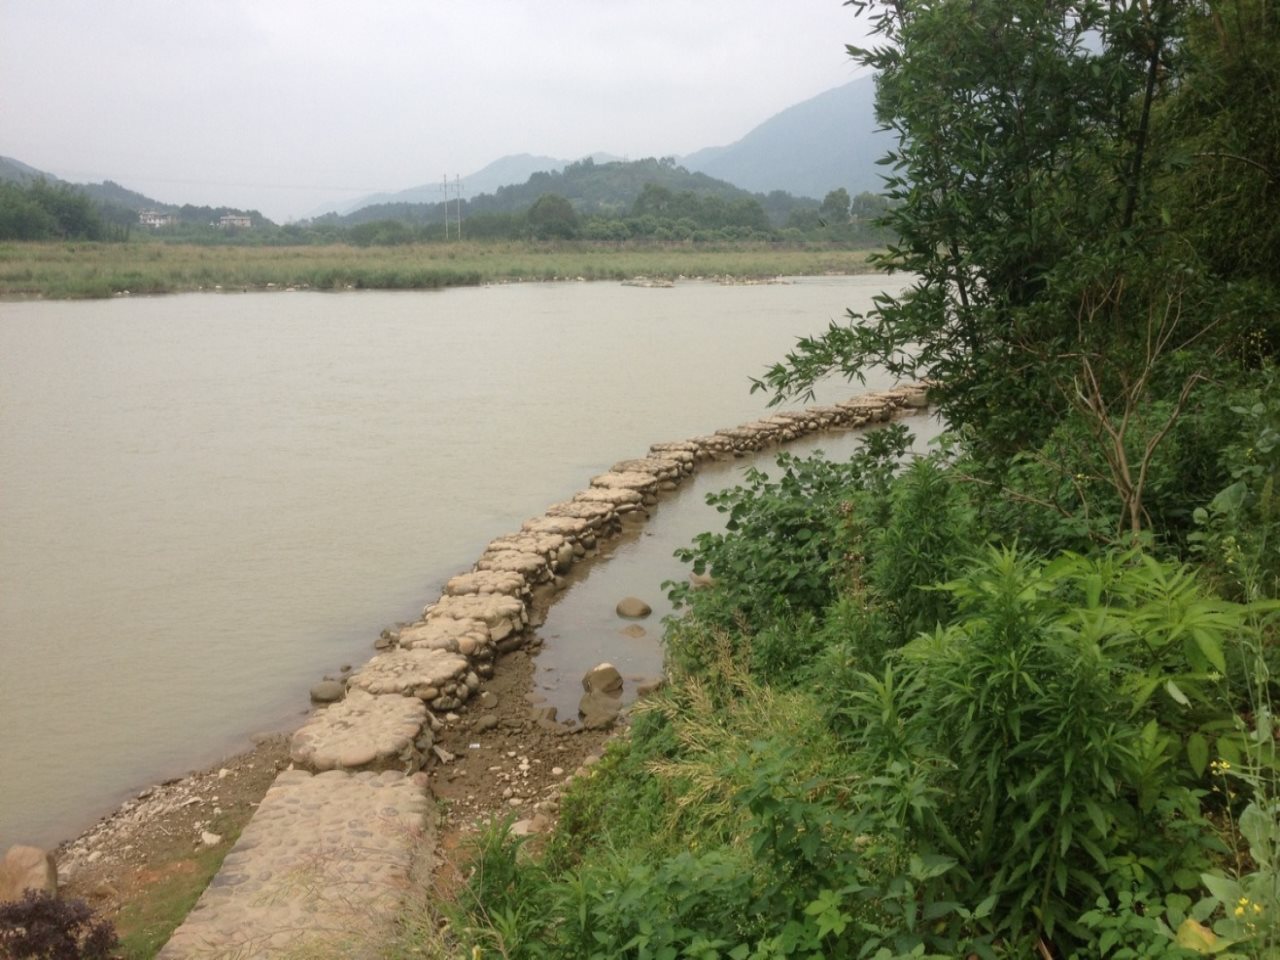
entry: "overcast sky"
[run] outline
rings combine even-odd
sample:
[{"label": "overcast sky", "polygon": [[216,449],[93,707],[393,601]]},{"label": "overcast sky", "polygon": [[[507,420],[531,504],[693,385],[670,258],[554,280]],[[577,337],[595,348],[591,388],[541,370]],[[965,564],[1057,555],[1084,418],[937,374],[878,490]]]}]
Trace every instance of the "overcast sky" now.
[{"label": "overcast sky", "polygon": [[318,205],[468,174],[509,153],[532,153],[572,159],[597,151],[633,158],[687,153],[734,141],[779,110],[848,81],[856,75],[843,46],[856,40],[864,25],[837,0],[243,0],[0,0],[0,154],[76,181],[111,179],[166,202],[252,207],[279,221],[310,215]]}]

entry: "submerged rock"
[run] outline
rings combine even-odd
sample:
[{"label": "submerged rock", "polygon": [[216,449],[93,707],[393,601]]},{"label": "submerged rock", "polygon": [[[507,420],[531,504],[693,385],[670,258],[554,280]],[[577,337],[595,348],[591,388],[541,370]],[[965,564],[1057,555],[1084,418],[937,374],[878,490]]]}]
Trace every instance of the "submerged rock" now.
[{"label": "submerged rock", "polygon": [[322,704],[334,703],[343,699],[347,688],[344,683],[334,680],[323,680],[310,687],[310,698],[313,703]]},{"label": "submerged rock", "polygon": [[620,600],[616,607],[617,614],[622,617],[632,619],[641,619],[650,616],[652,612],[651,606],[640,598],[629,596]]}]

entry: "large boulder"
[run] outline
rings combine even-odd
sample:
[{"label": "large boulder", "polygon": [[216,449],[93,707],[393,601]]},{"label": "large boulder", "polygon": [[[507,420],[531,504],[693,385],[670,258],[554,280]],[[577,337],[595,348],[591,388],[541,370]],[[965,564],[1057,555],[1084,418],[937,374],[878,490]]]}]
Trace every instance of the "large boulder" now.
[{"label": "large boulder", "polygon": [[[573,541],[589,538],[594,539],[594,529],[602,523],[599,519],[594,525],[586,516],[564,515],[547,515],[526,520],[522,526],[523,531],[534,534],[552,533]],[[610,511],[607,505],[595,507],[595,513],[606,516]],[[591,506],[579,504],[585,514],[592,509]]]},{"label": "large boulder", "polygon": [[631,471],[619,472],[610,471],[596,476],[591,479],[592,488],[635,490],[643,494],[656,490],[658,479],[651,474]]},{"label": "large boulder", "polygon": [[21,900],[26,890],[57,895],[57,870],[52,854],[36,847],[16,845],[9,849],[0,864],[0,902]]},{"label": "large boulder", "polygon": [[565,536],[558,532],[534,532],[523,530],[519,533],[507,535],[491,541],[485,552],[489,554],[504,552],[512,552],[538,554],[553,562],[566,542]]},{"label": "large boulder", "polygon": [[601,663],[587,672],[583,679],[584,694],[580,700],[578,711],[585,729],[605,729],[612,725],[621,711],[623,679],[616,667],[608,663]]},{"label": "large boulder", "polygon": [[614,723],[621,710],[621,696],[614,694],[610,694],[598,691],[592,691],[584,694],[579,703],[579,712],[583,728],[591,730],[606,729]]},{"label": "large boulder", "polygon": [[559,518],[580,519],[587,522],[592,530],[599,531],[617,521],[616,512],[611,503],[603,502],[567,501],[551,505],[546,512],[546,519]]},{"label": "large boulder", "polygon": [[614,473],[640,473],[652,475],[660,480],[678,480],[683,473],[682,464],[676,460],[654,457],[623,460],[614,464],[610,471]]}]

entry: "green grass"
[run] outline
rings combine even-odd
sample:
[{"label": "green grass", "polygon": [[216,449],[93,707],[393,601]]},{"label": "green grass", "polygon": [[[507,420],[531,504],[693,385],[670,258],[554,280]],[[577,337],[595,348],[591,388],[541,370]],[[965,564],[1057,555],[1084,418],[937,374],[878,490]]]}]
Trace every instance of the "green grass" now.
[{"label": "green grass", "polygon": [[0,243],[0,297],[38,297],[60,299],[101,298],[124,293],[147,294],[209,290],[240,291],[293,287],[322,290],[371,289],[429,289],[503,282],[565,280],[619,280],[639,275],[662,278],[705,277],[761,278],[782,275],[848,274],[866,271],[868,251],[816,246],[779,246],[757,243],[721,245],[628,245],[577,243],[491,243],[421,244],[391,247],[313,246],[252,247],[175,244],[147,241],[124,243]]},{"label": "green grass", "polygon": [[120,940],[119,955],[126,960],[150,960],[167,941],[175,929],[184,921],[234,845],[248,817],[247,813],[235,820],[225,815],[215,820],[208,829],[223,835],[223,841],[214,848],[189,852],[190,848],[176,845],[164,874],[149,885],[144,895],[132,898],[114,921]]}]

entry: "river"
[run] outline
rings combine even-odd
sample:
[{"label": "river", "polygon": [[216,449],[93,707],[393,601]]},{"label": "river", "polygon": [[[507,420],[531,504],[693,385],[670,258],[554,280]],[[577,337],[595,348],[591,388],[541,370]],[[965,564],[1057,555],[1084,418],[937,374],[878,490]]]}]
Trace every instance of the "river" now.
[{"label": "river", "polygon": [[[616,460],[643,455],[650,443],[706,433],[764,414],[765,398],[748,393],[748,378],[784,354],[800,334],[813,333],[904,281],[872,275],[755,286],[684,282],[669,290],[601,283],[524,284],[427,292],[200,294],[104,301],[0,303],[0,851],[14,841],[51,845],[83,829],[135,790],[247,746],[249,735],[292,725],[307,708],[306,689],[322,674],[367,659],[380,628],[414,616],[449,576],[467,568],[487,542],[580,488]],[[548,623],[538,683],[556,700],[556,680],[610,647],[578,649],[588,630],[568,597]],[[663,561],[697,524],[685,518],[676,534],[638,541]],[[859,390],[841,382],[818,394],[821,402]],[[614,627],[591,628],[591,636],[624,643]],[[653,644],[635,669],[647,669],[658,648]]]}]

